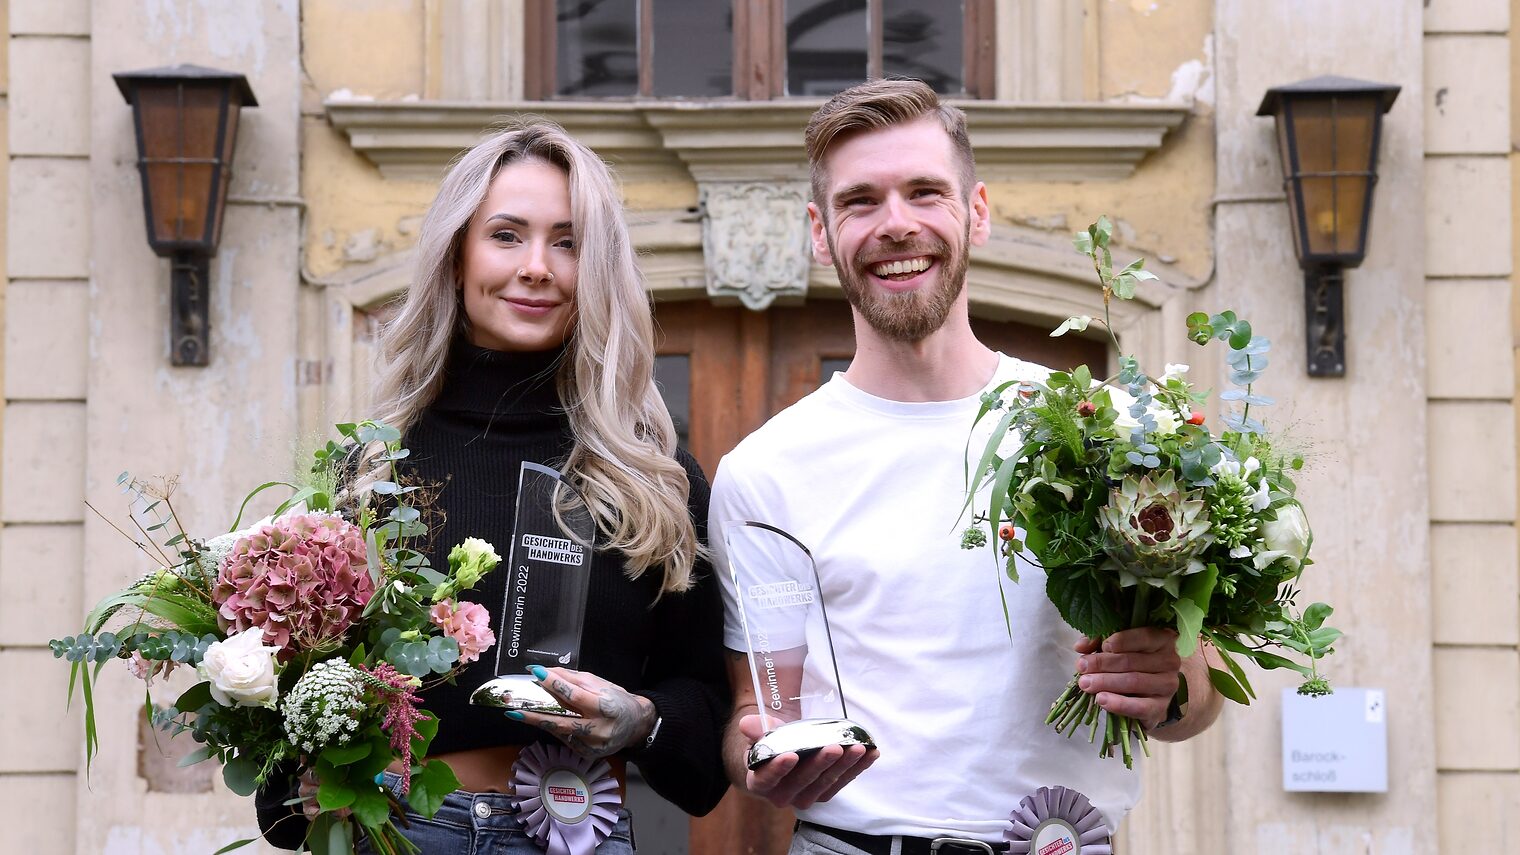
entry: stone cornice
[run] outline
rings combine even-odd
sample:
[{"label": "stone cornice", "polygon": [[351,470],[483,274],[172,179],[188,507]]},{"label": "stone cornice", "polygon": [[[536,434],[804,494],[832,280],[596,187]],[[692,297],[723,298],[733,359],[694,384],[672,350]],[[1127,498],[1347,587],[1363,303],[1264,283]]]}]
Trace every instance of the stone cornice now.
[{"label": "stone cornice", "polygon": [[[331,123],[347,135],[354,149],[376,164],[387,178],[438,180],[448,163],[495,124],[517,115],[540,115],[555,120],[610,161],[627,181],[692,180],[704,181],[805,180],[802,131],[808,117],[823,102],[814,99],[761,102],[718,101],[700,102],[640,101],[618,102],[388,102],[330,99],[324,105]],[[1129,176],[1146,155],[1159,149],[1167,132],[1178,127],[1190,113],[1186,106],[1089,103],[1068,104],[961,101],[955,103],[967,112],[980,175],[988,180],[1115,180]]]}]

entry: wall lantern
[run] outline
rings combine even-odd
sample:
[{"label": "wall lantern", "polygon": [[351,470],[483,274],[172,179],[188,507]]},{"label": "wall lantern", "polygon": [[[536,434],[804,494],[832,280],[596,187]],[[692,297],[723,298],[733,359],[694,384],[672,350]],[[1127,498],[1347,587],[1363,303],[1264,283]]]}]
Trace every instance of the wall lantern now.
[{"label": "wall lantern", "polygon": [[1332,76],[1323,76],[1268,90],[1256,115],[1274,116],[1296,254],[1305,273],[1308,370],[1310,376],[1339,377],[1345,374],[1343,306],[1343,269],[1357,267],[1365,256],[1383,114],[1390,109],[1401,87]]},{"label": "wall lantern", "polygon": [[258,106],[245,76],[187,64],[112,75],[133,111],[148,240],[156,255],[171,258],[171,364],[203,366],[209,363],[209,269],[219,242],[231,170],[240,108]]}]

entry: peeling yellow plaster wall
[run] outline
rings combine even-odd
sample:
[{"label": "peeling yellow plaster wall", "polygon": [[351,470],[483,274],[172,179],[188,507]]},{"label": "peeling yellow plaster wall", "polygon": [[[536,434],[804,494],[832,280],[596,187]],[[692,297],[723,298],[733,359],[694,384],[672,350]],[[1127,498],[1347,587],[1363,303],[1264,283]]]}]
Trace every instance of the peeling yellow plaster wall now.
[{"label": "peeling yellow plaster wall", "polygon": [[625,203],[630,210],[664,210],[695,207],[698,202],[698,189],[695,181],[648,183],[630,183],[623,185]]},{"label": "peeling yellow plaster wall", "polygon": [[302,9],[302,58],[306,84],[303,103],[302,191],[306,201],[305,264],[309,273],[320,278],[349,265],[414,244],[417,222],[436,190],[436,183],[385,180],[374,165],[352,150],[345,135],[330,126],[321,102],[335,91],[346,90],[353,96],[395,101],[424,95],[427,84],[428,9],[423,0],[305,0]]},{"label": "peeling yellow plaster wall", "polygon": [[1097,61],[1099,98],[1108,101],[1166,101],[1192,104],[1193,113],[1179,129],[1169,134],[1161,150],[1144,160],[1134,175],[1122,181],[1004,183],[988,187],[995,220],[1065,233],[1078,230],[1105,213],[1114,218],[1118,240],[1128,247],[1178,265],[1188,275],[1203,280],[1213,268],[1213,228],[1211,206],[1215,185],[1212,31],[1212,0],[1100,0],[1088,7],[1096,12]]},{"label": "peeling yellow plaster wall", "polygon": [[322,117],[310,116],[304,120],[303,190],[306,202],[305,262],[309,273],[319,278],[333,273],[346,265],[366,261],[414,244],[421,216],[437,191],[436,181],[383,180],[377,167],[352,150],[344,133],[336,130]]},{"label": "peeling yellow plaster wall", "polygon": [[1099,96],[1103,101],[1132,97],[1162,99],[1187,94],[1190,79],[1209,70],[1211,59],[1204,54],[1213,28],[1212,0],[1101,0],[1097,12]]},{"label": "peeling yellow plaster wall", "polygon": [[1178,266],[1186,275],[1200,280],[1211,274],[1213,236],[1211,204],[1214,181],[1214,129],[1210,117],[1194,115],[1168,137],[1164,147],[1145,161],[1133,176],[1121,182],[990,184],[989,197],[995,222],[1015,223],[1058,233],[1074,232],[1107,213],[1114,221],[1118,243]]},{"label": "peeling yellow plaster wall", "polygon": [[323,99],[334,90],[348,89],[356,96],[366,96],[381,100],[400,100],[407,97],[424,97],[426,85],[426,41],[430,29],[423,0],[302,0],[302,59],[307,81]]}]

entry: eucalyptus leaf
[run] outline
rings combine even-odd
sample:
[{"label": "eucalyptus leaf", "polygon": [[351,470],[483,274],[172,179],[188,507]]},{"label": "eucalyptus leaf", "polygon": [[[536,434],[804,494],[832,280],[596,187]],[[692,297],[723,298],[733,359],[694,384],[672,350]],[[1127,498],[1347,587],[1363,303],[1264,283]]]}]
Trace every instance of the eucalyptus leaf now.
[{"label": "eucalyptus leaf", "polygon": [[256,778],[260,767],[258,763],[247,757],[239,756],[228,760],[223,767],[223,779],[230,790],[241,796],[252,796],[258,788]]}]

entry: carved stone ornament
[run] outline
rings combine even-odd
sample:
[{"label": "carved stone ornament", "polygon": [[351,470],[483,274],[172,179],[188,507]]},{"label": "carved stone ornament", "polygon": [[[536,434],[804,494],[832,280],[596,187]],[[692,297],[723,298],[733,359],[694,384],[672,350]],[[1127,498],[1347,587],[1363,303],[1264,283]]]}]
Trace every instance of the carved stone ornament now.
[{"label": "carved stone ornament", "polygon": [[809,230],[807,214],[808,188],[804,182],[704,182],[701,187],[703,249],[706,267],[708,295],[716,301],[735,297],[751,310],[764,310],[778,297],[802,297],[806,292],[810,261]]}]

